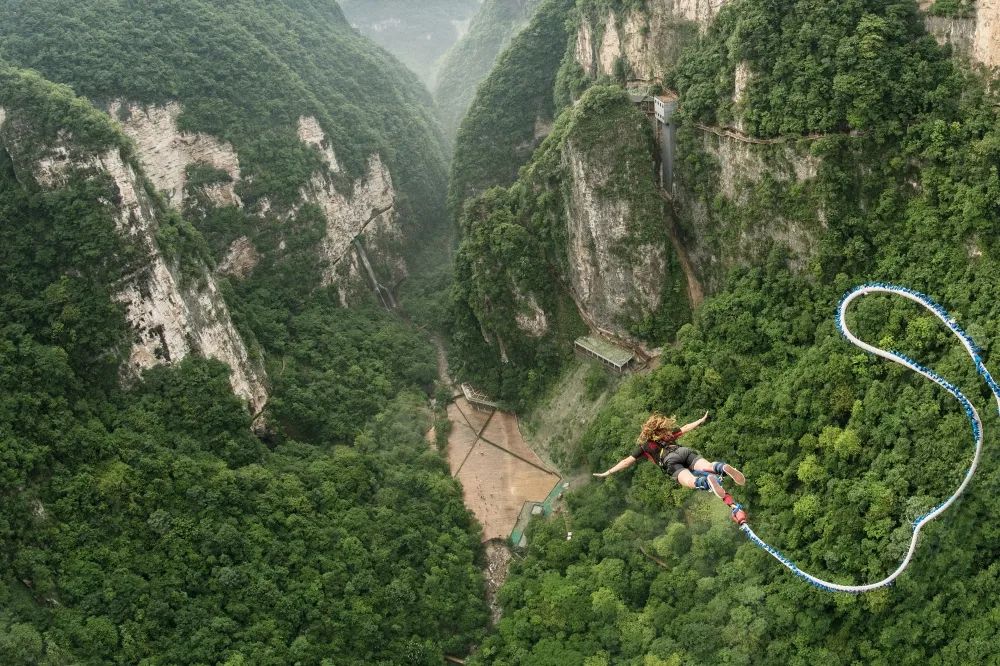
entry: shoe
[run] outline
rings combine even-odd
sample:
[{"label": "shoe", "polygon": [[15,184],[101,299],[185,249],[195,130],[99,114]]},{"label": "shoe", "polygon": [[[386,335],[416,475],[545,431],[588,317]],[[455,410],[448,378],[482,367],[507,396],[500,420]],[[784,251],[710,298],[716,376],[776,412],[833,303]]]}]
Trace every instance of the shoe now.
[{"label": "shoe", "polygon": [[707,475],[707,482],[712,492],[714,492],[719,499],[724,499],[727,494],[720,481],[719,477],[713,474]]},{"label": "shoe", "polygon": [[724,474],[733,480],[738,486],[745,486],[745,475],[737,469],[727,464],[723,464],[723,470]]}]

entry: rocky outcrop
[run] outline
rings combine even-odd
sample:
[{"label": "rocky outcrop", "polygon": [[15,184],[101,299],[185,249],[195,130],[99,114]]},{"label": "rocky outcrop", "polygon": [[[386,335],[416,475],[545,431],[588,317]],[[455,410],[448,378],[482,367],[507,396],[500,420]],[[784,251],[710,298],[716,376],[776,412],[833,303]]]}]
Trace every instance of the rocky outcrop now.
[{"label": "rocky outcrop", "polygon": [[575,301],[586,319],[601,328],[629,337],[623,326],[623,319],[655,311],[659,308],[666,275],[666,238],[654,243],[637,242],[638,231],[631,228],[629,223],[635,217],[628,199],[603,194],[611,175],[612,165],[587,160],[570,142],[564,150],[564,158],[570,178],[568,197],[566,201],[569,280]]},{"label": "rocky outcrop", "polygon": [[230,276],[239,279],[246,279],[260,261],[260,255],[248,237],[243,236],[232,242],[225,256],[218,266],[216,272],[221,275]]},{"label": "rocky outcrop", "polygon": [[575,60],[591,78],[602,75],[616,76],[619,60],[625,67],[628,78],[648,81],[662,80],[667,68],[675,62],[681,50],[692,37],[691,24],[703,31],[709,26],[723,4],[723,0],[664,0],[647,4],[645,11],[633,10],[624,15],[611,11],[599,17],[583,17],[577,33],[575,51]]},{"label": "rocky outcrop", "polygon": [[344,178],[337,178],[339,170],[337,158],[324,133],[314,118],[302,117],[299,122],[299,138],[322,153],[328,171],[315,173],[310,181],[301,191],[302,202],[317,205],[322,211],[326,220],[326,234],[320,250],[326,266],[323,279],[324,284],[338,284],[341,288],[341,300],[347,303],[349,290],[344,286],[344,282],[365,280],[360,260],[352,250],[352,243],[359,237],[369,249],[371,254],[378,257],[377,267],[392,274],[387,282],[394,283],[406,275],[406,266],[397,250],[403,240],[403,233],[395,209],[395,191],[390,173],[377,153],[369,158],[365,175],[353,182],[345,194]]},{"label": "rocky outcrop", "polygon": [[697,194],[682,177],[674,189],[674,207],[682,228],[681,239],[699,281],[710,294],[722,288],[729,272],[736,267],[751,265],[763,260],[771,247],[777,244],[788,249],[793,268],[804,268],[816,249],[825,225],[823,208],[817,204],[810,220],[785,219],[776,205],[767,207],[766,219],[756,219],[748,223],[740,217],[745,211],[762,209],[753,199],[759,186],[766,181],[777,183],[778,188],[793,184],[805,186],[817,177],[820,159],[798,150],[793,144],[764,145],[746,142],[727,134],[695,129],[694,146],[688,145],[683,149],[703,150],[718,167],[711,180],[715,184],[709,195]]},{"label": "rocky outcrop", "polygon": [[1000,67],[1000,0],[978,0],[976,10],[976,23],[973,47],[973,57],[979,62],[991,68]]},{"label": "rocky outcrop", "polygon": [[522,295],[515,287],[515,299],[521,309],[515,316],[516,324],[521,331],[533,337],[543,337],[549,329],[547,316],[538,303],[533,294]]},{"label": "rocky outcrop", "polygon": [[228,182],[214,184],[205,188],[206,195],[217,205],[242,205],[234,189],[240,178],[240,168],[238,156],[232,146],[204,133],[183,132],[178,129],[177,120],[183,110],[179,103],[171,102],[164,106],[144,105],[115,100],[110,106],[109,113],[114,117],[121,119],[123,131],[135,141],[143,170],[158,190],[164,192],[169,203],[178,207],[183,203],[188,167],[197,163],[228,173]]},{"label": "rocky outcrop", "polygon": [[97,153],[81,149],[66,132],[62,132],[39,152],[38,145],[32,147],[34,159],[20,153],[19,136],[30,136],[29,128],[19,131],[5,122],[2,137],[4,146],[14,159],[18,179],[49,190],[62,187],[73,177],[109,179],[114,193],[105,203],[111,210],[118,231],[145,254],[116,285],[116,299],[124,305],[126,319],[133,332],[133,342],[123,377],[133,377],[143,370],[158,364],[175,362],[193,353],[220,360],[231,367],[230,381],[235,393],[245,399],[254,413],[260,412],[267,400],[266,377],[260,364],[250,358],[244,343],[232,322],[224,300],[207,267],[191,279],[184,279],[172,258],[165,256],[156,242],[159,213],[155,203],[145,193],[142,176],[135,164],[124,158],[120,149],[116,147]]},{"label": "rocky outcrop", "polygon": [[673,9],[675,15],[686,20],[694,22],[698,24],[701,30],[705,30],[709,26],[716,16],[726,0],[674,0]]},{"label": "rocky outcrop", "polygon": [[331,172],[336,173],[340,172],[340,168],[333,150],[318,122],[316,118],[303,116],[299,118],[297,131],[299,140],[320,152],[323,158],[324,163]]}]

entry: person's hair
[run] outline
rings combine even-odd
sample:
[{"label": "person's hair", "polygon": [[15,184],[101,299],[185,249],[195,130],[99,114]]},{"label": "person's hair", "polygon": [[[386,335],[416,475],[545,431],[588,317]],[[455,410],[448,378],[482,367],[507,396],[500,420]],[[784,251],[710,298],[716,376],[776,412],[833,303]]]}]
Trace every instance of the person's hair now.
[{"label": "person's hair", "polygon": [[677,424],[676,417],[669,417],[659,413],[653,413],[646,421],[643,425],[641,432],[637,439],[637,443],[642,444],[646,442],[663,438],[672,433]]}]

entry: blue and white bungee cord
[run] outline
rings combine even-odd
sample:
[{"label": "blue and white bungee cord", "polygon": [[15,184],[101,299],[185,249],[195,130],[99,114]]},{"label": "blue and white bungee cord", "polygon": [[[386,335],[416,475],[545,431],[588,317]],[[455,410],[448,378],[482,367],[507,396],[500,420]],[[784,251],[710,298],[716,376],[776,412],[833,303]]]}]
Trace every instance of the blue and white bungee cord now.
[{"label": "blue and white bungee cord", "polygon": [[980,416],[972,404],[958,388],[934,372],[902,354],[877,348],[857,338],[847,326],[845,315],[848,307],[855,299],[871,294],[895,294],[916,302],[929,310],[956,335],[975,364],[978,374],[983,377],[993,394],[1000,414],[1000,387],[985,366],[975,343],[956,323],[944,308],[922,293],[903,287],[882,283],[872,283],[860,286],[847,293],[840,302],[836,318],[837,328],[848,341],[867,352],[900,364],[935,382],[959,401],[971,426],[975,449],[971,463],[956,491],[943,502],[914,520],[912,524],[913,531],[907,553],[895,571],[879,581],[861,585],[846,585],[826,581],[801,570],[795,563],[757,536],[746,522],[740,528],[750,540],[775,558],[796,575],[823,590],[833,592],[862,593],[887,586],[906,570],[915,551],[920,531],[924,525],[938,517],[958,499],[972,479],[979,462],[983,446],[983,430]]}]

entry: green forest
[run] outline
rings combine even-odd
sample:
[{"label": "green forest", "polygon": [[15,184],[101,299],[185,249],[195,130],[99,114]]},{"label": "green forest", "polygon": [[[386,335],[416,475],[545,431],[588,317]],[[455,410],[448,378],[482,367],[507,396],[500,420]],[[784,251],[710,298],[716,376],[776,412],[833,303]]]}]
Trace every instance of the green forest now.
[{"label": "green forest", "polygon": [[[825,223],[816,253],[801,269],[777,243],[759,264],[735,269],[683,326],[657,369],[628,379],[591,426],[573,435],[567,452],[583,470],[604,470],[632,449],[640,425],[652,410],[678,415],[683,423],[709,410],[716,419],[689,436],[689,446],[742,467],[749,485],[734,490],[758,533],[811,573],[839,582],[878,580],[896,568],[908,544],[912,521],[952,493],[972,458],[972,442],[961,410],[946,393],[914,374],[850,347],[834,329],[834,309],[844,291],[871,279],[903,284],[932,295],[955,315],[982,347],[988,367],[1000,336],[996,286],[1000,271],[996,243],[1000,204],[997,98],[986,81],[926,35],[914,3],[745,0],[725,5],[704,36],[686,49],[667,83],[681,94],[677,187],[702,201],[718,234],[764,224],[770,213],[811,225],[818,205]],[[516,561],[501,595],[505,615],[471,661],[478,664],[678,664],[717,663],[944,664],[993,663],[1000,598],[1000,532],[993,526],[992,493],[998,487],[995,407],[963,351],[933,317],[901,299],[871,296],[851,311],[850,325],[862,338],[917,359],[960,386],[985,416],[987,456],[963,499],[924,531],[914,562],[892,587],[855,597],[816,590],[795,577],[737,532],[721,502],[670,483],[650,464],[571,492],[561,515],[531,523],[525,557]],[[735,207],[721,191],[719,162],[697,138],[696,124],[740,124],[752,137],[784,137],[792,148],[820,164],[809,186],[763,178],[748,195],[753,208]],[[735,69],[741,64],[754,73],[739,106],[733,103]],[[805,144],[796,138],[815,132],[826,136]]]},{"label": "green forest", "polygon": [[[729,486],[757,534],[813,575],[840,583],[874,581],[894,570],[907,549],[914,521],[955,491],[971,461],[973,446],[961,408],[939,386],[848,344],[834,324],[841,295],[861,283],[883,280],[925,292],[949,310],[978,343],[987,366],[1000,375],[1000,98],[993,73],[927,34],[924,15],[969,22],[981,4],[940,0],[921,10],[915,0],[733,0],[697,25],[660,0],[441,1],[414,13],[412,3],[317,0],[0,2],[0,468],[0,664],[441,665],[449,657],[474,666],[681,666],[689,664],[997,664],[1000,585],[998,414],[966,354],[931,314],[902,299],[871,295],[855,305],[847,319],[860,338],[915,359],[960,387],[985,417],[985,457],[961,500],[923,530],[912,565],[891,587],[855,596],[811,588],[743,536],[713,494],[687,491],[644,462],[604,480],[590,477],[630,453],[643,421],[655,410],[689,423],[708,410],[714,418],[682,440],[711,460],[727,460],[747,474],[746,487]],[[565,415],[552,457],[571,486],[552,515],[533,518],[495,599],[487,597],[483,533],[448,468],[441,353],[458,381],[471,381],[538,429],[578,362],[572,340],[590,331],[569,279],[576,252],[569,240],[574,180],[580,169],[604,174],[587,201],[628,210],[627,237],[610,248],[609,266],[631,265],[650,243],[664,247],[660,306],[649,310],[625,299],[616,325],[657,354],[656,361],[619,379],[594,366],[579,375],[592,413]],[[256,415],[233,393],[229,366],[195,352],[130,377],[125,370],[135,336],[119,294],[148,266],[152,242],[192,290],[212,275],[234,327],[267,374],[268,406]],[[329,212],[302,195],[317,172],[346,197],[377,153],[392,175],[399,259],[371,244],[375,276],[399,269],[398,309],[385,307],[363,279],[346,286],[325,280]],[[180,129],[228,141],[240,157],[239,205],[213,205],[199,189],[230,177],[205,163],[186,164],[187,203],[174,208],[144,173],[137,147],[107,110],[117,101],[181,105]],[[597,47],[609,20],[638,48],[658,30],[683,36],[649,90],[678,94],[676,161],[670,194],[658,186],[656,134],[623,85],[634,73],[620,56],[613,76],[590,77],[576,61],[578,31],[588,21]],[[103,168],[109,155],[133,172],[151,236],[125,232],[121,185]],[[300,117],[316,117],[344,171],[334,172],[296,134]],[[693,303],[667,225],[691,247],[706,299]],[[229,247],[244,236],[260,256],[244,276],[217,271]],[[546,315],[542,333],[519,324],[537,309]],[[429,91],[434,62],[443,66],[434,95]],[[468,35],[444,53],[470,19]]]},{"label": "green forest", "polygon": [[[480,532],[440,456],[427,448],[425,434],[433,421],[428,401],[436,379],[435,352],[425,334],[371,302],[344,309],[335,287],[322,287],[318,246],[326,224],[318,207],[294,205],[299,187],[321,163],[294,134],[299,115],[315,115],[332,139],[348,177],[359,174],[367,155],[378,150],[392,166],[400,217],[417,235],[444,235],[444,151],[429,95],[400,65],[348,28],[335,4],[291,3],[172,3],[154,8],[127,3],[0,4],[0,53],[13,64],[33,67],[43,75],[0,63],[0,302],[6,316],[0,329],[0,473],[4,501],[0,513],[0,662],[6,664],[207,663],[244,664],[440,664],[445,653],[465,653],[483,634],[488,616],[480,567]],[[158,224],[155,236],[169,260],[203,275],[235,236],[250,234],[263,256],[247,280],[219,280],[235,324],[268,366],[271,400],[257,423],[233,394],[226,365],[194,357],[146,372],[140,383],[120,383],[131,336],[115,292],[146,260],[146,247],[116,230],[118,193],[104,172],[78,168],[52,187],[41,187],[31,175],[32,164],[65,143],[69,159],[88,165],[95,155],[116,150],[143,181],[133,145],[103,110],[107,101],[122,98],[148,103],[182,100],[182,127],[223,137],[237,147],[244,170],[239,192],[246,207],[169,209],[147,180],[144,193]],[[265,196],[275,205],[274,217],[261,219],[248,209]],[[195,183],[219,178],[212,170],[194,168],[188,174]]]},{"label": "green forest", "polygon": [[458,131],[460,124],[475,96],[478,86],[490,73],[497,59],[513,38],[528,21],[539,4],[539,0],[485,0],[472,19],[467,33],[442,56],[440,71],[433,89],[443,127],[448,137],[453,137]]},{"label": "green forest", "polygon": [[498,59],[491,73],[480,85],[457,133],[448,189],[448,205],[453,216],[458,217],[464,201],[494,186],[508,186],[515,180],[518,170],[530,157],[539,140],[536,134],[536,124],[551,122],[554,116],[552,89],[563,51],[553,49],[553,44],[563,44],[568,38],[567,17],[573,5],[572,0],[543,0],[528,25],[514,38]]}]

